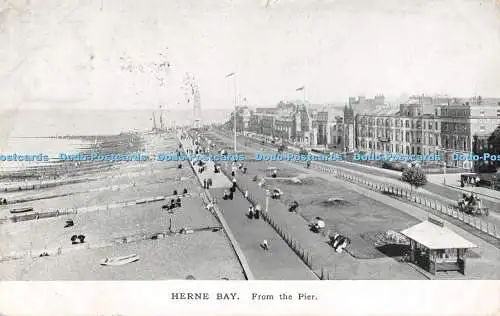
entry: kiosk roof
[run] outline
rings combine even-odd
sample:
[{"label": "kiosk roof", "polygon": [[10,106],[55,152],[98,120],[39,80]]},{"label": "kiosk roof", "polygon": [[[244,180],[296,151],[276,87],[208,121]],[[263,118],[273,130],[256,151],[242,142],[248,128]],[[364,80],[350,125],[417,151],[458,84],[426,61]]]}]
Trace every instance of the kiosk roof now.
[{"label": "kiosk roof", "polygon": [[430,249],[453,249],[476,248],[477,246],[462,237],[448,228],[439,226],[428,221],[424,221],[416,225],[401,231],[402,234],[422,245]]}]

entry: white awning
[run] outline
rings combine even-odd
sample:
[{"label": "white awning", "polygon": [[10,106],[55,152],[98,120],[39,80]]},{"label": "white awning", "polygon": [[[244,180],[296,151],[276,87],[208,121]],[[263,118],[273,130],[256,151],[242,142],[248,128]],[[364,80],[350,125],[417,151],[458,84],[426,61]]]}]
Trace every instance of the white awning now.
[{"label": "white awning", "polygon": [[455,249],[476,248],[477,246],[462,237],[449,229],[432,223],[428,221],[423,222],[402,231],[400,233],[429,249]]}]

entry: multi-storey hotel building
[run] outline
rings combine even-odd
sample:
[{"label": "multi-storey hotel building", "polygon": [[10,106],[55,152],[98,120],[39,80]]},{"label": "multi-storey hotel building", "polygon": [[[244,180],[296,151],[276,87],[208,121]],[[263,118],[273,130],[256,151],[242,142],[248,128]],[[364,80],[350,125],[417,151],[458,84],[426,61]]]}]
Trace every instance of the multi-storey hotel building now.
[{"label": "multi-storey hotel building", "polygon": [[[356,148],[361,151],[382,152],[390,152],[410,155],[429,154],[437,153],[441,155],[441,159],[446,160],[448,165],[468,169],[472,168],[472,163],[453,160],[453,153],[467,154],[472,152],[474,139],[491,134],[500,124],[500,103],[498,99],[483,99],[479,97],[465,100],[465,99],[416,96],[396,109],[379,107],[356,113],[354,121],[355,130]],[[345,114],[347,120],[352,114],[348,110]]]},{"label": "multi-storey hotel building", "polygon": [[462,162],[453,160],[452,153],[468,154],[474,151],[474,138],[483,138],[491,135],[496,128],[500,125],[500,101],[497,99],[483,99],[479,97],[468,99],[450,99],[449,105],[438,108],[440,112],[441,128],[442,150],[445,158],[450,165],[467,168],[472,168],[472,163],[467,161]]}]

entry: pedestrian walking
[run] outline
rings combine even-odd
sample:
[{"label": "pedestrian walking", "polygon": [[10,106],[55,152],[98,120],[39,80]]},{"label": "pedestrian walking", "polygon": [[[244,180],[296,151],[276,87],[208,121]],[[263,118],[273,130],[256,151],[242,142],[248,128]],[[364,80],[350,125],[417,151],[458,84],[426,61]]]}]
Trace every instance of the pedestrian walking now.
[{"label": "pedestrian walking", "polygon": [[269,249],[269,247],[268,242],[265,238],[261,244],[261,246],[264,250],[268,251]]},{"label": "pedestrian walking", "polygon": [[249,217],[247,218],[253,219],[254,215],[254,207],[252,206],[250,206],[248,210],[247,216]]},{"label": "pedestrian walking", "polygon": [[248,190],[245,190],[244,195],[245,198],[248,198]]},{"label": "pedestrian walking", "polygon": [[207,179],[203,179],[203,188],[206,189],[208,188],[207,181]]}]

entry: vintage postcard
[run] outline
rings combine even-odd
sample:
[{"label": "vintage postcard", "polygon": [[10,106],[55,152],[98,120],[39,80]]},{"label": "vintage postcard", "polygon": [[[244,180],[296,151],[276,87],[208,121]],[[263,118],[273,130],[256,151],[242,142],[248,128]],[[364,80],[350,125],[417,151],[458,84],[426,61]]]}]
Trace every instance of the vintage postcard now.
[{"label": "vintage postcard", "polygon": [[7,315],[426,315],[500,315],[500,43],[500,3],[495,0],[155,0],[5,0],[0,5],[0,313]]}]

